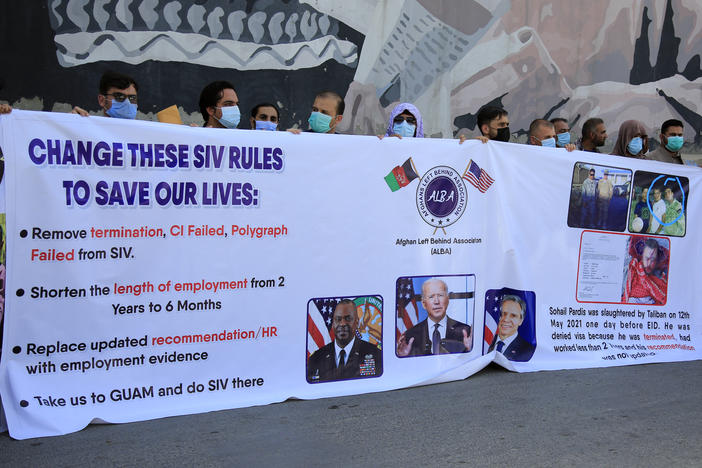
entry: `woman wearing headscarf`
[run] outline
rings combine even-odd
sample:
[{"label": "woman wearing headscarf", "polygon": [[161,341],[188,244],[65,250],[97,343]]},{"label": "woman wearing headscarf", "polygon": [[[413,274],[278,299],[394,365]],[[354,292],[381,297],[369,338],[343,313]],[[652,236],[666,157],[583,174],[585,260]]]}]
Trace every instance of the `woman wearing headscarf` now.
[{"label": "woman wearing headscarf", "polygon": [[634,120],[626,120],[620,126],[617,140],[611,154],[635,158],[643,158],[648,150],[647,132],[644,126],[640,121]]},{"label": "woman wearing headscarf", "polygon": [[422,117],[418,109],[413,105],[409,103],[399,103],[391,112],[388,125],[385,136],[408,137],[424,138]]}]

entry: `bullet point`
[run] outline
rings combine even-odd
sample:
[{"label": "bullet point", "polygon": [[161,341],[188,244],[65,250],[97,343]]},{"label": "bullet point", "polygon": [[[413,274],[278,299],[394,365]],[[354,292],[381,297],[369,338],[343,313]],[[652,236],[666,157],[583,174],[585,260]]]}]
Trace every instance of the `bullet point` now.
[{"label": "bullet point", "polygon": [[24,295],[24,290],[20,288],[16,291],[16,295],[20,297]]},{"label": "bullet point", "polygon": [[19,354],[21,352],[21,348],[20,346],[17,346],[13,347],[13,353],[15,354]]},{"label": "bullet point", "polygon": [[20,233],[20,237],[22,238],[26,238],[28,233],[27,230],[21,230]]},{"label": "bullet point", "polygon": [[30,404],[25,400],[21,400],[20,402],[20,406],[23,408],[27,407]]}]

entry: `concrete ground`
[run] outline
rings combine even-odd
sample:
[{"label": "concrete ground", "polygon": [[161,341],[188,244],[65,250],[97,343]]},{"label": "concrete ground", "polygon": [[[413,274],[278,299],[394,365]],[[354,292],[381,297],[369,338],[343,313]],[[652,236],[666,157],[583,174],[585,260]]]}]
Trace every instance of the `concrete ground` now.
[{"label": "concrete ground", "polygon": [[294,467],[339,466],[702,466],[702,444],[698,443],[702,425],[702,360],[683,363],[655,364],[611,368],[514,374],[493,365],[464,381],[373,394],[306,401],[290,401],[279,404],[117,425],[95,425],[66,436],[13,441],[6,433],[0,435],[0,466],[279,466]]}]

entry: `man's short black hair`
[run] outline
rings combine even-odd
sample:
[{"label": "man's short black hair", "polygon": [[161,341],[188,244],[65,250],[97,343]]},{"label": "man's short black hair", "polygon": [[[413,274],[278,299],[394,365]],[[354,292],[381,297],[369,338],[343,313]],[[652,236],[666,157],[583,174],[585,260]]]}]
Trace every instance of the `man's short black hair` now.
[{"label": "man's short black hair", "polygon": [[583,124],[582,131],[582,139],[590,139],[590,134],[594,134],[597,126],[605,122],[600,118],[594,117],[589,119]]},{"label": "man's short black hair", "polygon": [[567,124],[568,122],[568,120],[564,118],[557,117],[550,120],[551,123],[555,125],[558,122],[563,122]]},{"label": "man's short black hair", "polygon": [[333,314],[337,309],[337,308],[341,306],[343,304],[351,304],[356,310],[356,306],[355,304],[352,300],[348,299],[343,299],[339,301],[334,307]]},{"label": "man's short black hair", "polygon": [[278,107],[274,104],[270,103],[260,103],[256,105],[251,109],[250,116],[255,119],[261,107],[271,107],[275,109],[278,119],[280,118],[280,111]]},{"label": "man's short black hair", "polygon": [[494,120],[508,115],[508,111],[503,108],[495,106],[484,106],[480,108],[477,114],[477,125],[482,135],[482,130],[481,128],[483,124],[488,124]]},{"label": "man's short black hair", "polygon": [[130,76],[112,71],[106,71],[102,76],[100,80],[99,89],[100,94],[105,95],[110,88],[125,89],[132,85],[138,92],[138,86],[135,80]]},{"label": "man's short black hair", "polygon": [[332,91],[324,91],[317,94],[315,98],[331,98],[337,100],[337,110],[336,108],[337,115],[343,115],[345,108],[345,103],[342,97],[338,94]]},{"label": "man's short black hair", "polygon": [[200,95],[199,102],[199,106],[202,117],[206,124],[209,119],[209,115],[206,108],[215,106],[222,97],[224,89],[231,89],[235,91],[234,87],[230,82],[224,81],[215,81],[204,87]]},{"label": "man's short black hair", "polygon": [[682,122],[680,120],[674,119],[670,119],[666,121],[662,125],[661,129],[661,133],[665,133],[670,127],[684,127]]}]

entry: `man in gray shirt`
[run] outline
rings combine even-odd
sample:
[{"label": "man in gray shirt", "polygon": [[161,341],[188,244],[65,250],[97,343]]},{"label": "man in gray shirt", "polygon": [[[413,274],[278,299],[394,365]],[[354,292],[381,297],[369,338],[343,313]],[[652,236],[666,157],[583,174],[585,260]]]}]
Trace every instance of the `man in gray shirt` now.
[{"label": "man in gray shirt", "polygon": [[646,154],[645,159],[665,162],[677,164],[683,164],[680,152],[684,142],[683,137],[683,123],[679,120],[671,119],[664,122],[661,128],[660,139],[660,145],[657,149]]}]

